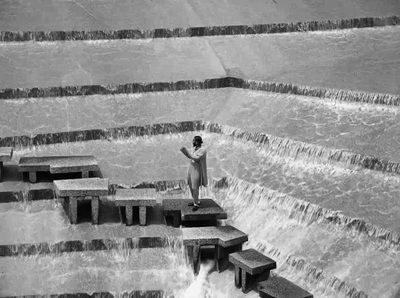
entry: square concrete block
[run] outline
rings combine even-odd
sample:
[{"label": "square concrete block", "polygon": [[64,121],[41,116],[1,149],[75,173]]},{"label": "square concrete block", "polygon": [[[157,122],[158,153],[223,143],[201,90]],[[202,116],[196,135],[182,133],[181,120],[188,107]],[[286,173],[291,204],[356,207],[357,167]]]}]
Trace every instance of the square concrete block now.
[{"label": "square concrete block", "polygon": [[273,260],[254,249],[247,249],[242,251],[233,253],[229,255],[229,261],[235,265],[241,268],[252,275],[258,274],[266,270],[271,270],[276,269],[276,262]]},{"label": "square concrete block", "polygon": [[280,276],[276,275],[271,275],[268,280],[264,281],[258,283],[258,288],[260,297],[265,298],[313,298],[312,294],[298,286],[286,279]]}]

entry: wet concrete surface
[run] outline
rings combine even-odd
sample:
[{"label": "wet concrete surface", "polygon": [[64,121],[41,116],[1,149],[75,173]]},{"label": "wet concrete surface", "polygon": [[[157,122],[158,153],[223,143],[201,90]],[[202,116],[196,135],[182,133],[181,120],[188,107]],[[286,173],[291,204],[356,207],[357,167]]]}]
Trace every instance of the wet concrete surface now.
[{"label": "wet concrete surface", "polygon": [[51,31],[86,30],[145,29],[208,26],[219,25],[282,23],[315,20],[354,18],[358,17],[395,15],[400,13],[400,6],[397,0],[367,1],[356,0],[348,1],[342,0],[333,2],[326,0],[317,2],[285,0],[275,1],[265,1],[259,0],[246,3],[239,0],[221,1],[210,0],[199,2],[192,0],[167,1],[155,0],[147,2],[125,0],[116,2],[104,1],[91,1],[87,0],[71,1],[62,0],[52,1],[29,0],[29,1],[19,0],[15,1],[3,1],[0,6],[0,31]]},{"label": "wet concrete surface", "polygon": [[222,77],[233,71],[242,78],[275,82],[291,83],[301,85],[393,94],[399,94],[398,60],[400,28],[396,26],[371,29],[358,29],[323,32],[246,36],[224,36],[201,38],[164,39],[150,40],[126,40],[37,43],[4,43],[0,45],[1,64],[5,68],[0,77],[0,88],[72,86],[76,85],[121,84],[136,82],[168,82],[188,79],[199,80]]}]

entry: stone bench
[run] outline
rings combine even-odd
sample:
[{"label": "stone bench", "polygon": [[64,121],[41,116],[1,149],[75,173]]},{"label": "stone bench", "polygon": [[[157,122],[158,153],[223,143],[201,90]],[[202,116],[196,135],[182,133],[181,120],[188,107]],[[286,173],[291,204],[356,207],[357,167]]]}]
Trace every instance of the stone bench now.
[{"label": "stone bench", "polygon": [[7,162],[11,161],[11,160],[13,153],[13,148],[11,147],[0,147],[0,182],[2,181],[3,173],[2,175],[3,169],[3,162]]},{"label": "stone bench", "polygon": [[117,206],[125,208],[126,222],[127,225],[133,225],[133,207],[138,205],[139,209],[139,223],[142,227],[146,225],[146,219],[147,207],[151,207],[155,206],[157,202],[155,198],[156,196],[156,190],[153,188],[147,188],[142,189],[118,189],[114,197],[114,201]]},{"label": "stone bench", "polygon": [[313,298],[313,295],[305,290],[284,278],[280,276],[276,275],[271,275],[268,280],[264,281],[258,283],[258,289],[260,297],[265,298]]},{"label": "stone bench", "polygon": [[173,227],[179,227],[182,221],[215,221],[219,219],[227,219],[227,214],[216,202],[211,199],[204,199],[200,200],[201,204],[199,209],[197,211],[193,211],[191,207],[187,204],[193,201],[190,199],[163,199],[163,214],[166,218],[171,217],[173,218]]},{"label": "stone bench", "polygon": [[65,204],[67,207],[67,213],[72,224],[76,224],[78,219],[78,212],[77,208],[78,200],[91,200],[91,204],[92,224],[98,224],[99,206],[99,198],[108,196],[108,179],[90,178],[86,179],[80,179],[60,180],[54,181],[54,186],[57,197],[65,197]]},{"label": "stone bench", "polygon": [[247,293],[255,287],[257,282],[267,280],[269,276],[271,270],[276,269],[276,262],[264,255],[254,249],[249,249],[231,254],[229,256],[229,261],[235,265],[235,286],[242,289],[242,292]]},{"label": "stone bench", "polygon": [[216,268],[220,272],[224,263],[228,261],[229,254],[234,252],[241,251],[243,242],[247,241],[248,237],[246,234],[232,226],[218,226],[220,227],[211,226],[209,227],[185,228],[182,229],[183,243],[186,247],[189,259],[192,264],[195,274],[199,273],[201,258],[201,246],[214,246],[214,257]]},{"label": "stone bench", "polygon": [[19,162],[18,170],[21,174],[22,179],[23,177],[23,173],[28,171],[29,175],[29,181],[34,184],[37,180],[37,172],[49,172],[52,174],[71,173],[78,172],[82,172],[82,178],[89,178],[89,172],[99,170],[99,167],[97,161],[94,156],[89,155],[87,156],[56,156],[34,157],[22,157]]}]

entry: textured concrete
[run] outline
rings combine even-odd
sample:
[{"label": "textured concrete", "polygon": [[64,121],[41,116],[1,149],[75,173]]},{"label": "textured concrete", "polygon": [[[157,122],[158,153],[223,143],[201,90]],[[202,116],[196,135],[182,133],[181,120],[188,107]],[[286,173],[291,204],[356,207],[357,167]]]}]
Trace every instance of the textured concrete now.
[{"label": "textured concrete", "polygon": [[258,286],[260,297],[265,298],[312,298],[313,296],[312,294],[306,291],[293,283],[282,277],[277,275],[271,275],[268,280],[259,283]]},{"label": "textured concrete", "polygon": [[144,188],[142,189],[117,189],[115,196],[111,197],[117,206],[129,206],[127,205],[136,206],[153,206],[157,204],[156,195],[156,188]]},{"label": "textured concrete", "polygon": [[223,247],[227,247],[239,244],[244,242],[248,240],[248,236],[246,234],[232,226],[221,226],[217,227],[208,227],[186,228],[182,228],[183,242],[186,246],[197,245],[220,245]]},{"label": "textured concrete", "polygon": [[235,265],[241,268],[245,271],[253,275],[258,274],[266,270],[276,269],[276,262],[273,260],[254,249],[247,249],[240,252],[229,254],[229,261]]},{"label": "textured concrete", "polygon": [[94,156],[89,155],[87,156],[56,156],[34,157],[22,157],[19,162],[18,169],[19,172],[27,172],[48,171],[53,174],[64,173],[79,172],[96,171],[99,169],[97,161]]},{"label": "textured concrete", "polygon": [[74,196],[78,196],[82,197],[87,196],[108,196],[108,179],[90,178],[88,179],[80,179],[62,180],[58,180],[54,181],[55,189],[57,196],[61,197]]}]

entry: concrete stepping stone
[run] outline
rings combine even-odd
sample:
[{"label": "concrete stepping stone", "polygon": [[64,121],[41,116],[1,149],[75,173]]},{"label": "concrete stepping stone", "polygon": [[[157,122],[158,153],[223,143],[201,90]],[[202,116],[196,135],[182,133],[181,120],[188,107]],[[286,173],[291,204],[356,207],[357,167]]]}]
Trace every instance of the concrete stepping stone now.
[{"label": "concrete stepping stone", "polygon": [[312,294],[298,286],[286,279],[280,276],[276,275],[271,275],[268,280],[264,281],[258,283],[258,288],[260,297],[265,298],[313,298]]},{"label": "concrete stepping stone", "polygon": [[57,197],[65,197],[65,204],[70,221],[72,224],[76,224],[78,219],[78,212],[77,208],[78,200],[91,200],[92,224],[98,224],[99,206],[99,201],[100,197],[106,197],[108,194],[108,179],[92,178],[88,178],[86,179],[78,179],[60,180],[54,181],[54,186]]},{"label": "concrete stepping stone", "polygon": [[276,262],[259,252],[254,249],[248,249],[243,251],[233,253],[229,255],[229,261],[235,265],[235,286],[242,289],[242,292],[247,293],[255,287],[258,282],[269,279],[270,270],[276,269]]},{"label": "concrete stepping stone", "polygon": [[248,235],[232,226],[222,226],[216,227],[212,226],[210,227],[184,228],[182,229],[183,243],[186,247],[189,258],[195,273],[198,274],[200,268],[201,256],[201,246],[208,246],[212,245],[215,247],[214,256],[216,268],[219,272],[222,271],[224,265],[228,260],[230,253],[241,251],[243,242],[248,241]]},{"label": "concrete stepping stone", "polygon": [[69,173],[80,172],[82,173],[82,178],[89,178],[89,172],[99,170],[99,167],[97,161],[94,156],[89,155],[85,156],[55,156],[33,157],[22,157],[19,162],[18,170],[23,178],[23,172],[29,172],[29,181],[34,184],[37,180],[37,172],[49,172],[53,174]]},{"label": "concrete stepping stone", "polygon": [[3,163],[3,162],[7,162],[11,161],[11,160],[13,153],[13,148],[11,147],[0,147],[0,182],[2,181]]},{"label": "concrete stepping stone", "polygon": [[155,198],[156,196],[156,190],[153,188],[146,188],[142,189],[118,189],[114,198],[115,205],[125,208],[126,220],[126,225],[133,225],[133,207],[138,205],[139,209],[139,224],[142,226],[146,226],[147,207],[151,207],[155,206],[157,202]]},{"label": "concrete stepping stone", "polygon": [[204,199],[200,200],[200,207],[197,211],[193,211],[191,206],[187,204],[193,201],[190,199],[163,199],[163,215],[166,217],[172,217],[174,227],[179,227],[182,221],[215,221],[219,219],[227,219],[227,214],[214,200],[210,199]]}]

